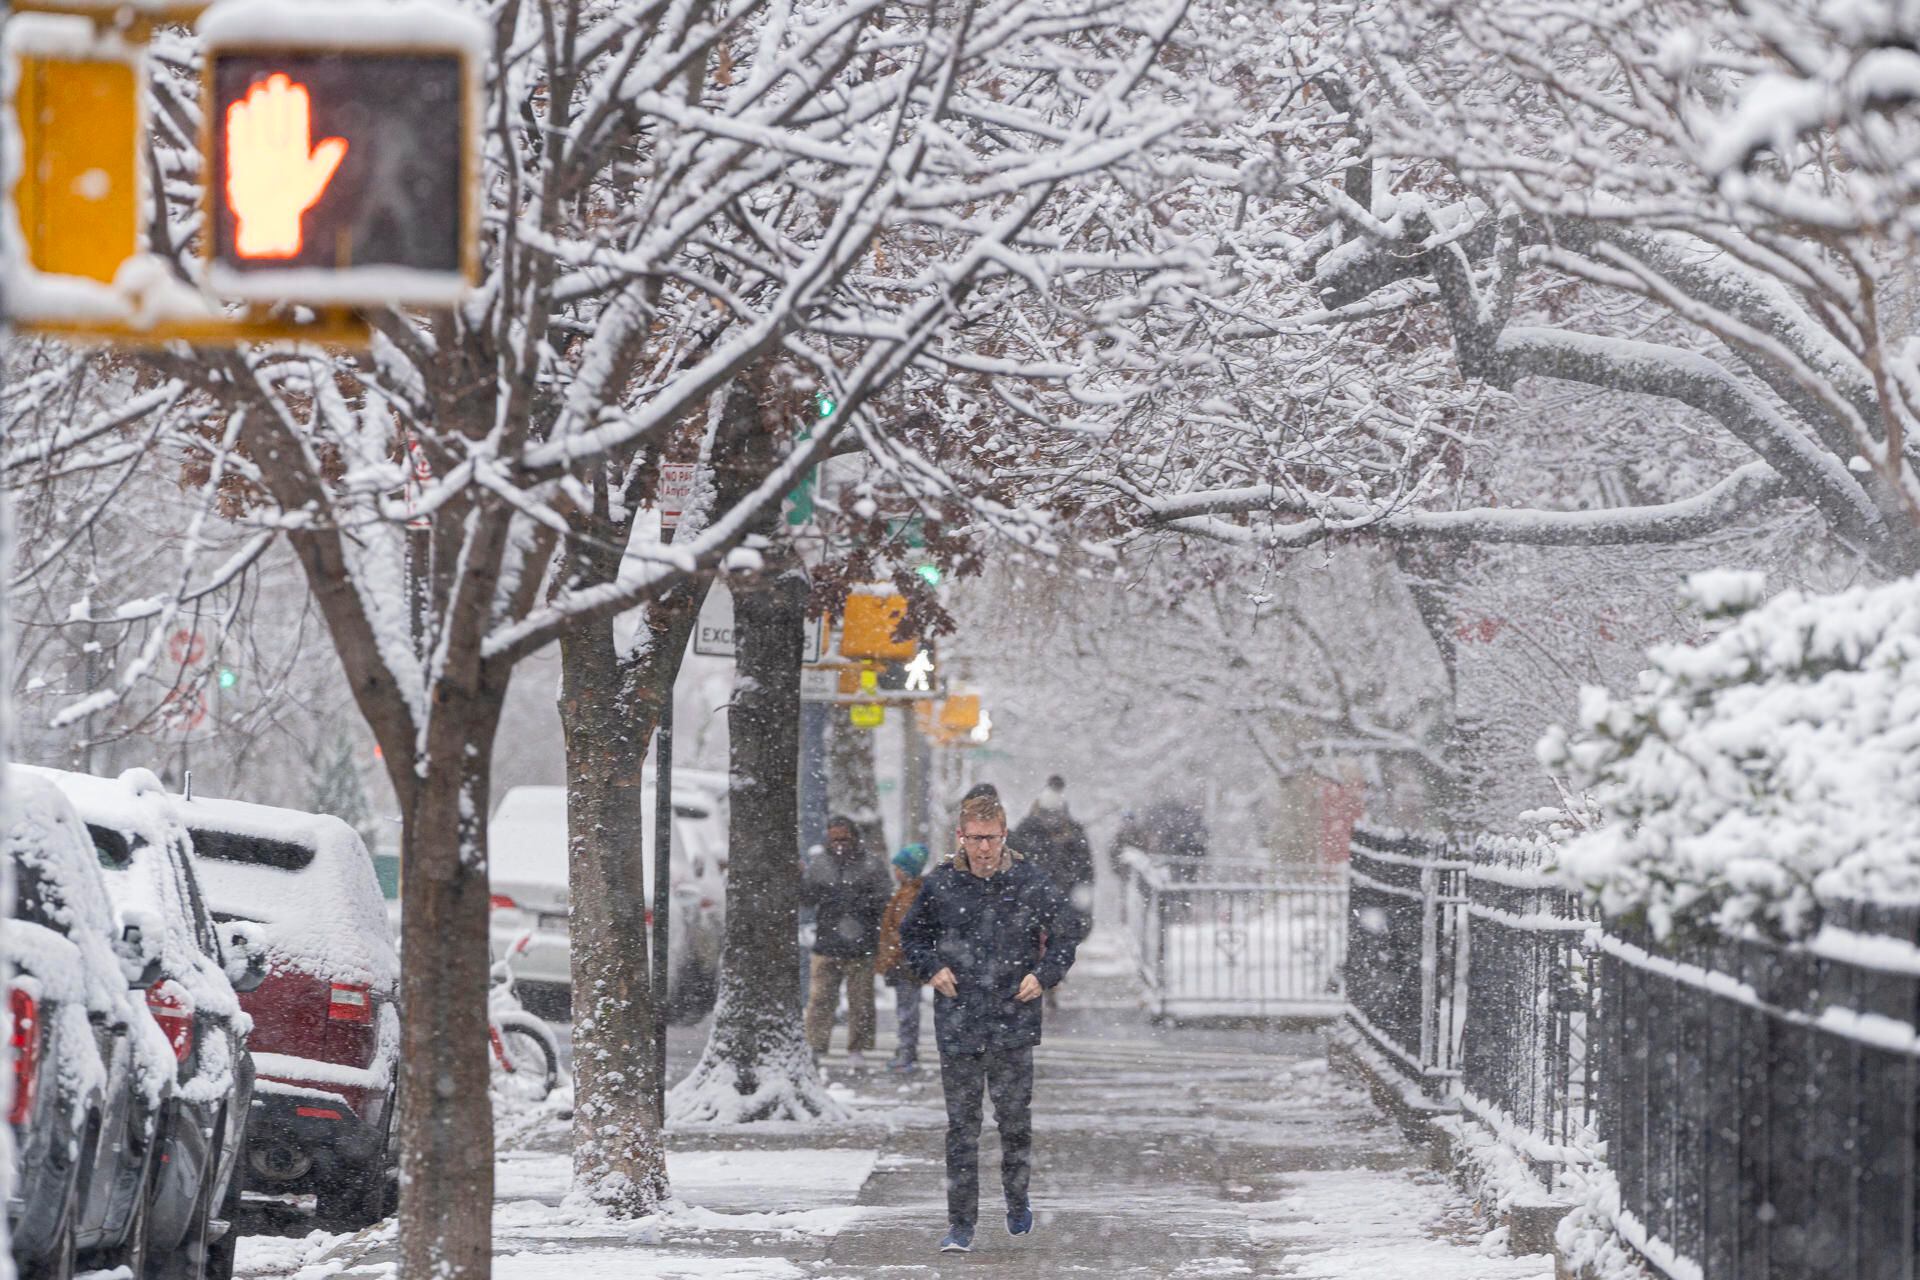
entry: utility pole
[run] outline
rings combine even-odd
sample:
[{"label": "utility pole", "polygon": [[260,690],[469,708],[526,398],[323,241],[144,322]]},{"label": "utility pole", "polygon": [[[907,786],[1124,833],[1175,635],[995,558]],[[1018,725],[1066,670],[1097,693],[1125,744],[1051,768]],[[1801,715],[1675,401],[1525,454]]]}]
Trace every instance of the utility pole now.
[{"label": "utility pole", "polygon": [[903,752],[903,843],[919,842],[928,844],[930,831],[929,792],[931,765],[929,744],[918,726],[918,718],[912,705],[898,707],[902,728]]},{"label": "utility pole", "polygon": [[672,765],[675,681],[668,684],[662,703],[661,715],[656,735],[654,877],[652,920],[652,964],[650,972],[654,1023],[654,1054],[656,1098],[659,1116],[665,1117],[669,935],[672,804]]}]

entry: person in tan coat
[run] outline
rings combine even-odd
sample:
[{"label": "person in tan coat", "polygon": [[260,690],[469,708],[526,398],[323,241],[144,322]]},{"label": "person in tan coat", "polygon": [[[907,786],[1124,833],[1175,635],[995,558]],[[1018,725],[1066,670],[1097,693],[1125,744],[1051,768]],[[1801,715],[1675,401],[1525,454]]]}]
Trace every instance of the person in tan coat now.
[{"label": "person in tan coat", "polygon": [[917,1054],[921,1020],[921,983],[905,963],[900,940],[900,925],[922,886],[928,851],[924,844],[914,843],[901,848],[890,861],[897,888],[883,912],[875,970],[896,991],[898,1046],[888,1068],[906,1074],[917,1070]]}]

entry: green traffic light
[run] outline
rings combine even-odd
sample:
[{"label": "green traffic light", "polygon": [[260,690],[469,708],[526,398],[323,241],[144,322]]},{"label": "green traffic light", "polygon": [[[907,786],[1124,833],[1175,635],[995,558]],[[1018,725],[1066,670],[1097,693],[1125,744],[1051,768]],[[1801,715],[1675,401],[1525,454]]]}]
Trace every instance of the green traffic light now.
[{"label": "green traffic light", "polygon": [[833,415],[837,408],[837,403],[829,392],[823,390],[816,392],[816,409],[819,418],[824,419]]},{"label": "green traffic light", "polygon": [[927,563],[918,566],[915,571],[919,577],[932,586],[938,586],[942,579],[942,572],[939,566],[935,564]]},{"label": "green traffic light", "polygon": [[236,685],[238,680],[237,672],[230,668],[221,667],[217,674],[218,687],[223,690],[230,689]]}]

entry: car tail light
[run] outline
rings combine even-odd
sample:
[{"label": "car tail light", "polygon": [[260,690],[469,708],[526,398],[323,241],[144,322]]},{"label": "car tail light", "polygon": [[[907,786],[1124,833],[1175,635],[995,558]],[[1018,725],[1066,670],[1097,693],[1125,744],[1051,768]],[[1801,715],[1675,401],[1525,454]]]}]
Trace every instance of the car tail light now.
[{"label": "car tail light", "polygon": [[10,1042],[14,1067],[14,1090],[8,1118],[10,1124],[16,1126],[23,1124],[31,1110],[38,1075],[41,1040],[37,1023],[37,1003],[31,995],[17,987],[8,991],[11,1022]]},{"label": "car tail light", "polygon": [[370,988],[363,984],[352,984],[335,982],[331,984],[328,1014],[331,1021],[367,1024],[372,1022],[372,1010]]},{"label": "car tail light", "polygon": [[177,1061],[186,1062],[193,1044],[193,1021],[190,1005],[178,994],[173,982],[162,982],[148,989],[145,1001],[155,1021],[167,1038]]},{"label": "car tail light", "polygon": [[518,905],[512,897],[504,894],[491,894],[490,899],[490,908],[495,910],[506,909],[518,909]]},{"label": "car tail light", "polygon": [[296,1106],[296,1115],[301,1117],[325,1119],[337,1121],[344,1119],[340,1111],[330,1108],[326,1108],[306,1106]]}]

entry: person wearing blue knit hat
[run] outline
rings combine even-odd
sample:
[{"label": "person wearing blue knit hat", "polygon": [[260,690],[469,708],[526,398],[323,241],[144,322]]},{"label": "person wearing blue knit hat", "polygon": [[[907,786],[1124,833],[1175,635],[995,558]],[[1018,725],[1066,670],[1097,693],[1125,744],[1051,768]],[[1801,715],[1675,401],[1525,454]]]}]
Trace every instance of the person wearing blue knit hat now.
[{"label": "person wearing blue knit hat", "polygon": [[921,1022],[922,984],[903,962],[899,926],[919,892],[930,851],[922,843],[910,843],[894,854],[890,860],[897,887],[883,914],[875,971],[896,991],[898,1045],[888,1068],[902,1074],[916,1071]]}]

